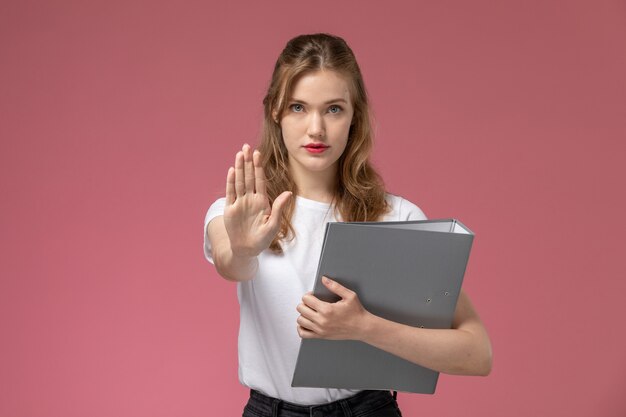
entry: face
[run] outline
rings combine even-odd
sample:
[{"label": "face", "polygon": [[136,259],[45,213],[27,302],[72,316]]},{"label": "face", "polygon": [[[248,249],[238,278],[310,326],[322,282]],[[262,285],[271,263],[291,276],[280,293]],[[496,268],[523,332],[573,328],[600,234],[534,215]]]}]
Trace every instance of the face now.
[{"label": "face", "polygon": [[308,177],[315,176],[327,179],[334,178],[337,169],[338,161],[346,146],[353,115],[353,109],[347,81],[342,75],[336,72],[327,70],[323,70],[303,75],[294,86],[292,96],[288,98],[288,105],[280,120],[284,143],[288,152],[290,169],[291,173],[296,181],[304,176]]}]

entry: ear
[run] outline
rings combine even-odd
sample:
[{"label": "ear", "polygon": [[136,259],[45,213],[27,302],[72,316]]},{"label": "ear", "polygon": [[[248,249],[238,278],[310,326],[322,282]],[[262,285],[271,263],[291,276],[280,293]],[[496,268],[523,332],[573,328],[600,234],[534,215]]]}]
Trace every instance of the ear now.
[{"label": "ear", "polygon": [[279,121],[278,118],[278,114],[276,110],[273,110],[272,113],[272,118],[278,125]]}]

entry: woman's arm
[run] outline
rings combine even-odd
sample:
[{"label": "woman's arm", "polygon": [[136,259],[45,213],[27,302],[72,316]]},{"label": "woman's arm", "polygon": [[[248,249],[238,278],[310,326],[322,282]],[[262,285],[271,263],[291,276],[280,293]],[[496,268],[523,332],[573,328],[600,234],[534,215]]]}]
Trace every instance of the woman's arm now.
[{"label": "woman's arm", "polygon": [[303,298],[303,302],[297,308],[301,315],[298,319],[298,332],[302,338],[349,339],[362,341],[414,363],[443,373],[466,375],[489,375],[492,364],[492,351],[488,335],[467,294],[462,290],[459,297],[451,329],[430,329],[418,328],[390,321],[374,315],[363,308],[356,293],[331,280],[323,279],[324,284],[343,299],[335,303],[325,303],[308,292]]}]

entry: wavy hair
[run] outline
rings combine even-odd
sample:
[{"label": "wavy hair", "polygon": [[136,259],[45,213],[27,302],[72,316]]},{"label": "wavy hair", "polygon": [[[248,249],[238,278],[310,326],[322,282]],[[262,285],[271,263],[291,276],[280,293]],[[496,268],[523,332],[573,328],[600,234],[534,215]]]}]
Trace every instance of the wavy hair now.
[{"label": "wavy hair", "polygon": [[[267,180],[266,191],[271,204],[283,191],[289,190],[296,194],[298,190],[289,173],[287,149],[284,144],[279,120],[286,108],[296,82],[304,75],[321,70],[335,71],[344,76],[348,82],[354,113],[346,147],[338,162],[337,181],[333,201],[343,221],[376,221],[391,209],[385,199],[385,188],[382,180],[371,164],[369,159],[373,144],[373,132],[368,98],[359,66],[351,49],[342,38],[324,33],[297,36],[289,41],[276,62],[268,91],[263,100],[264,114],[259,150]],[[270,245],[270,249],[277,253],[283,252],[279,241],[293,239],[295,233],[291,221],[295,206],[294,199],[290,199],[283,211],[279,232]]]}]

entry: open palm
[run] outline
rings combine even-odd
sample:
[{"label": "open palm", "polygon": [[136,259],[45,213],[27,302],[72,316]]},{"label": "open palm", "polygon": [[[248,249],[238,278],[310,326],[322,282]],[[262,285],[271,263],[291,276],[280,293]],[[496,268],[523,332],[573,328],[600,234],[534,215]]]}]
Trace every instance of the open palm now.
[{"label": "open palm", "polygon": [[264,250],[268,248],[280,228],[280,215],[292,192],[285,191],[277,197],[271,206],[266,192],[266,181],[263,169],[260,163],[260,153],[256,151],[252,152],[248,145],[244,145],[241,151],[237,153],[235,160],[235,168],[230,168],[227,175],[226,196],[226,205],[224,211],[224,224],[229,237],[233,254],[241,256],[256,256]]}]

